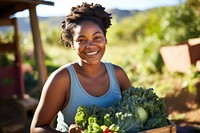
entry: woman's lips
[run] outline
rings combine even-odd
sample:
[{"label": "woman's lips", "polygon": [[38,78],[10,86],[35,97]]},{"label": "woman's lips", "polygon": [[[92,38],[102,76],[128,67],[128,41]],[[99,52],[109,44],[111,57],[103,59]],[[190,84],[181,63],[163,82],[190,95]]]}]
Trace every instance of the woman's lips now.
[{"label": "woman's lips", "polygon": [[93,51],[95,52],[86,52],[86,55],[90,56],[95,55],[99,52],[97,51]]}]

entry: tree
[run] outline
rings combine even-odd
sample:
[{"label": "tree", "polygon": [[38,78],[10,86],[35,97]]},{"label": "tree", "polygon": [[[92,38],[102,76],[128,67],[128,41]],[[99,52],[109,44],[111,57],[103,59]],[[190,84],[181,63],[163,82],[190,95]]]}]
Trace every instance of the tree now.
[{"label": "tree", "polygon": [[170,24],[169,26],[175,29],[176,29],[177,33],[177,41],[180,42],[187,40],[191,38],[195,38],[200,36],[200,0],[189,0],[185,3],[180,5],[181,6],[176,6],[176,7],[171,9],[170,14],[168,19]]}]

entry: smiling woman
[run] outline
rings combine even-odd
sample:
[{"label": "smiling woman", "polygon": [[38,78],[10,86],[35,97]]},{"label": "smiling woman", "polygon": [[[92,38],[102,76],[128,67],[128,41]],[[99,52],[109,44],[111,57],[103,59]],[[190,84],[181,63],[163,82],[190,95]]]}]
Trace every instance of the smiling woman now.
[{"label": "smiling woman", "polygon": [[[64,43],[65,46],[73,49],[74,51],[78,55],[78,59],[73,62],[65,64],[52,73],[44,85],[39,104],[36,110],[32,121],[31,128],[31,133],[54,132],[65,132],[74,133],[75,131],[82,133],[81,128],[74,124],[75,122],[75,115],[78,108],[82,105],[88,106],[89,107],[95,104],[101,107],[106,108],[112,106],[115,102],[121,98],[121,93],[131,87],[131,84],[127,75],[121,67],[111,63],[112,62],[105,62],[101,61],[103,56],[105,52],[107,40],[106,36],[107,30],[111,25],[111,14],[105,11],[105,8],[99,4],[95,4],[81,3],[83,4],[71,8],[71,12],[66,17],[61,26],[62,30],[60,38],[60,42]],[[51,123],[57,115],[57,127],[54,129],[50,127]]]}]

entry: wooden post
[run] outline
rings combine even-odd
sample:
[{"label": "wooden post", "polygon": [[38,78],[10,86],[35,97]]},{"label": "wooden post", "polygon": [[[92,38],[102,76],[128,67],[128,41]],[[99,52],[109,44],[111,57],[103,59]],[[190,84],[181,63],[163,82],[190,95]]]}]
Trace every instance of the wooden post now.
[{"label": "wooden post", "polygon": [[17,70],[18,70],[17,72],[19,83],[19,88],[17,88],[17,96],[18,94],[19,98],[23,98],[25,90],[25,88],[23,80],[24,80],[22,74],[22,65],[21,56],[19,42],[19,34],[17,20],[18,19],[14,18],[11,20],[14,26],[14,31],[15,35],[14,36],[15,49],[15,53],[16,61],[15,59]]},{"label": "wooden post", "polygon": [[30,20],[32,32],[34,45],[34,51],[36,63],[38,72],[39,84],[40,89],[42,89],[43,86],[47,78],[47,69],[45,63],[44,51],[43,50],[41,38],[40,34],[38,18],[36,12],[36,5],[34,6],[30,6],[29,8],[30,16]]}]

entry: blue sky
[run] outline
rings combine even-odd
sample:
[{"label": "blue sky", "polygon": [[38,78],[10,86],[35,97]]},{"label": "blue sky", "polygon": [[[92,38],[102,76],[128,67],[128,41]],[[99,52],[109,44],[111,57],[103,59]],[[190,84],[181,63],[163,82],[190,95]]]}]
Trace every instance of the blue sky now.
[{"label": "blue sky", "polygon": [[[85,2],[92,3],[96,3],[103,4],[101,5],[107,8],[105,9],[111,9],[115,8],[122,9],[130,10],[134,9],[143,10],[155,7],[166,6],[170,6],[178,4],[181,2],[187,1],[185,0],[84,0],[84,3]],[[78,5],[83,2],[83,0],[46,0],[54,2],[54,6],[42,5],[38,5],[37,8],[37,12],[38,16],[66,16],[70,11],[71,7]],[[25,11],[17,13],[16,16],[23,17],[23,16],[27,16],[29,15],[27,10],[25,10]]]}]

